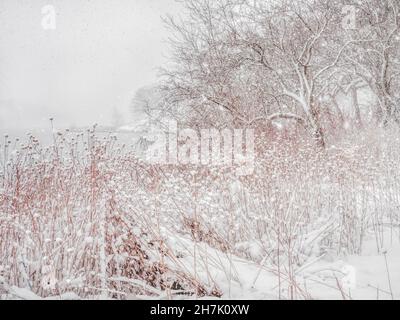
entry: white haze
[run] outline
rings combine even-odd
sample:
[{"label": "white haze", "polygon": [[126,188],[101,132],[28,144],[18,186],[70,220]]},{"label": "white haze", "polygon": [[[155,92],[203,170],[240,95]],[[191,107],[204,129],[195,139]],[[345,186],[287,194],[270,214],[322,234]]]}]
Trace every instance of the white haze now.
[{"label": "white haze", "polygon": [[[179,9],[179,5],[173,0],[98,0],[94,1],[70,0],[34,0],[1,0],[0,5],[0,131],[29,129],[48,126],[48,117],[54,117],[58,126],[84,126],[98,123],[106,125],[112,123],[112,116],[116,109],[123,113],[125,121],[129,121],[128,105],[136,90],[155,81],[157,76],[157,68],[164,63],[168,47],[166,43],[167,32],[160,17],[168,13],[175,14]],[[44,30],[41,25],[42,15],[41,10],[44,5],[53,5],[57,13],[57,30]]]}]

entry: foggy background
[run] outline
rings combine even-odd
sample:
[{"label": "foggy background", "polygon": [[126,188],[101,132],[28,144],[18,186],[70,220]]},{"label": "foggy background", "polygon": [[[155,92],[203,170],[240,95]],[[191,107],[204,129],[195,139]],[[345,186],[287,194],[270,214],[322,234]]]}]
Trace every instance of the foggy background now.
[{"label": "foggy background", "polygon": [[[179,12],[179,5],[173,0],[100,0],[0,0],[0,133],[10,130],[28,130],[49,126],[49,117],[54,117],[58,127],[87,126],[96,123],[103,125],[111,125],[116,114],[120,114],[127,123],[134,121],[129,113],[129,105],[136,90],[143,86],[152,84],[156,79],[159,67],[165,63],[168,49],[166,41],[168,35],[160,16]],[[42,26],[42,8],[47,5],[53,5],[56,10],[56,30],[45,30]]]}]

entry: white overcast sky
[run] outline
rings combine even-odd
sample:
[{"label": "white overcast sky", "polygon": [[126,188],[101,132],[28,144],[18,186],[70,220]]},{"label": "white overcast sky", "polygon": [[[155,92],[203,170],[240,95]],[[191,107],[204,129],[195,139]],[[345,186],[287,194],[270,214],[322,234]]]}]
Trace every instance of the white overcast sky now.
[{"label": "white overcast sky", "polygon": [[[45,125],[49,116],[55,117],[59,125],[88,125],[96,123],[108,124],[114,107],[126,110],[130,99],[138,88],[153,83],[156,79],[158,67],[165,63],[165,57],[168,53],[168,47],[165,41],[168,35],[161,20],[161,15],[179,13],[179,5],[173,0],[0,0],[0,127],[4,128],[17,126],[24,128]],[[41,23],[43,16],[41,10],[44,5],[54,5],[57,15],[56,30],[44,30]]]}]

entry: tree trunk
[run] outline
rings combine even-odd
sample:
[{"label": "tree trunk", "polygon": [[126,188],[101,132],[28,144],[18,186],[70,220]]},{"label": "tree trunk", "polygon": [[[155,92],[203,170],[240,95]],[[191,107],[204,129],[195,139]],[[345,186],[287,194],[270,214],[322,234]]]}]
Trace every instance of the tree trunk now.
[{"label": "tree trunk", "polygon": [[318,125],[314,132],[314,137],[319,148],[324,149],[326,148],[325,136],[322,127]]},{"label": "tree trunk", "polygon": [[311,109],[311,119],[313,132],[313,136],[317,144],[317,146],[321,148],[321,149],[325,149],[326,146],[325,137],[322,126],[320,120],[319,111],[319,107],[312,104]]},{"label": "tree trunk", "polygon": [[358,97],[358,93],[356,88],[352,88],[351,92],[352,100],[352,104],[355,111],[356,124],[358,128],[361,128],[363,126],[362,122],[361,113],[359,105]]},{"label": "tree trunk", "polygon": [[333,105],[338,117],[339,117],[341,128],[345,127],[344,126],[345,120],[343,113],[338,104],[335,98],[335,97],[332,96],[331,99]]}]

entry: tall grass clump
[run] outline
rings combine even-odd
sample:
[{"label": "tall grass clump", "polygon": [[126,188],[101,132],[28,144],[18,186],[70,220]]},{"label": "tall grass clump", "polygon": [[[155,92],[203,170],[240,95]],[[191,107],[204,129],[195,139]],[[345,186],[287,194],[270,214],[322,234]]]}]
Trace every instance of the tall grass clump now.
[{"label": "tall grass clump", "polygon": [[[95,127],[83,133],[55,132],[52,146],[46,147],[30,134],[25,141],[12,141],[7,136],[1,146],[2,153],[0,183],[0,295],[12,298],[19,295],[17,288],[26,288],[39,297],[61,296],[73,293],[78,298],[125,298],[145,296],[172,298],[179,295],[219,297],[226,294],[212,276],[213,261],[205,278],[198,273],[196,265],[209,263],[204,253],[196,253],[196,244],[204,244],[228,257],[236,256],[258,265],[275,275],[278,280],[276,296],[280,298],[311,298],[300,279],[300,271],[307,264],[322,257],[362,254],[364,240],[374,238],[378,252],[389,234],[391,241],[398,240],[400,226],[399,207],[400,143],[386,129],[353,133],[323,150],[315,148],[313,142],[290,139],[281,135],[274,137],[258,135],[255,171],[251,176],[237,177],[233,168],[183,166],[154,166],[140,160],[130,146],[121,144],[114,135],[98,135]],[[175,244],[180,239],[186,239],[194,245],[190,257],[194,263],[187,266],[187,255]],[[227,273],[227,281],[234,281]]]}]

